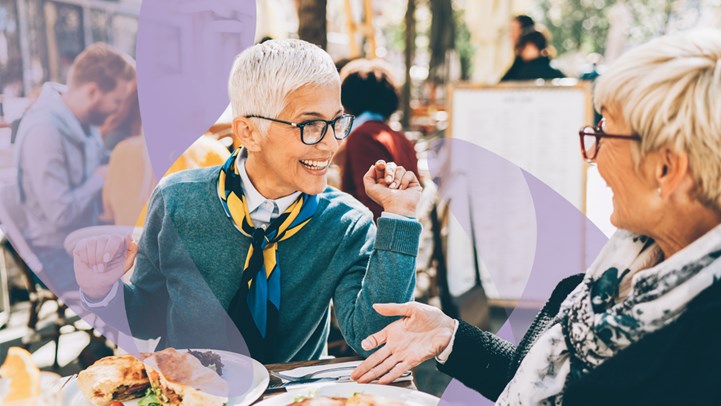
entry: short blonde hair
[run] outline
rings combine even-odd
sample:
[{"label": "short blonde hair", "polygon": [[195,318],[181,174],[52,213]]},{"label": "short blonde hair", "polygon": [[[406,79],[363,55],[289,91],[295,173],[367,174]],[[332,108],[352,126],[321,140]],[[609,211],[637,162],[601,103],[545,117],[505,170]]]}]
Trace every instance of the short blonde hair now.
[{"label": "short blonde hair", "polygon": [[[228,84],[229,95],[233,116],[258,115],[275,118],[284,110],[288,103],[287,97],[291,92],[307,85],[336,85],[340,89],[340,78],[330,55],[316,45],[298,39],[284,39],[267,41],[250,47],[237,56],[233,65]],[[257,121],[258,127],[264,134],[270,125],[267,121]]]},{"label": "short blonde hair", "polygon": [[639,163],[647,153],[666,146],[688,154],[691,173],[697,184],[696,198],[708,207],[721,211],[721,30],[694,30],[653,40],[628,52],[618,59],[605,74],[598,79],[595,91],[595,105],[598,112],[610,108],[619,113],[630,127],[642,140],[634,155]]}]

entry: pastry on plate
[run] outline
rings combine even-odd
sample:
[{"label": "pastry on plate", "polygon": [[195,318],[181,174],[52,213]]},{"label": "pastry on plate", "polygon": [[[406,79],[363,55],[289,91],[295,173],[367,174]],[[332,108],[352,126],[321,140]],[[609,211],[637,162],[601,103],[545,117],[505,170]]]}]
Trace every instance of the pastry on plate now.
[{"label": "pastry on plate", "polygon": [[144,359],[144,361],[151,387],[160,401],[167,405],[220,406],[228,402],[228,385],[218,374],[214,368],[204,366],[196,357],[187,352],[181,352],[171,348],[155,353]]},{"label": "pastry on plate", "polygon": [[86,369],[78,374],[78,387],[85,397],[96,406],[105,406],[114,401],[122,402],[143,396],[150,384],[143,362],[131,355],[121,355],[102,358]]}]

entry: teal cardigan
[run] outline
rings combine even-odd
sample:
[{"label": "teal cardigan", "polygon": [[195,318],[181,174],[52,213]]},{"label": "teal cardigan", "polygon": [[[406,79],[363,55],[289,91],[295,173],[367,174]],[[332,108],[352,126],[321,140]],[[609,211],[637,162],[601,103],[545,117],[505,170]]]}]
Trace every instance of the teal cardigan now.
[{"label": "teal cardigan", "polygon": [[[281,273],[280,339],[269,363],[318,359],[324,352],[329,331],[329,308],[333,302],[342,334],[351,347],[362,356],[370,355],[359,345],[363,339],[385,327],[392,319],[381,317],[371,308],[374,303],[411,301],[415,283],[415,263],[421,227],[416,220],[379,218],[377,229],[370,211],[349,195],[329,187],[319,195],[319,207],[311,222],[290,239],[280,242],[278,248]],[[132,333],[135,338],[161,338],[161,347],[221,349],[248,353],[227,311],[237,291],[250,240],[239,232],[225,214],[217,196],[217,180],[220,167],[179,172],[162,180],[152,196],[133,276],[117,300],[123,300]]]}]

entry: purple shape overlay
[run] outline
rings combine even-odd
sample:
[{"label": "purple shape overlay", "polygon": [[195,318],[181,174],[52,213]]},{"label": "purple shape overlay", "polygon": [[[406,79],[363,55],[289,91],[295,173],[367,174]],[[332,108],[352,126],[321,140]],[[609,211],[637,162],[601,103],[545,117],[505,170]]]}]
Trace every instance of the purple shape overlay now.
[{"label": "purple shape overlay", "polygon": [[[450,200],[450,208],[467,234],[471,233],[470,212],[474,220],[478,253],[494,282],[504,281],[504,272],[512,272],[523,277],[520,290],[513,291],[520,302],[543,303],[550,295],[556,284],[565,277],[584,272],[607,241],[607,237],[581,212],[553,189],[525,171],[501,157],[477,145],[457,139],[446,139],[436,142],[429,157],[429,165],[433,179],[438,184],[441,197]],[[497,335],[517,344],[530,326],[537,309],[513,309]],[[441,404],[492,404],[492,402],[454,379],[444,393]],[[497,286],[499,291],[504,291],[505,286]],[[507,371],[497,371],[503,375]]]}]

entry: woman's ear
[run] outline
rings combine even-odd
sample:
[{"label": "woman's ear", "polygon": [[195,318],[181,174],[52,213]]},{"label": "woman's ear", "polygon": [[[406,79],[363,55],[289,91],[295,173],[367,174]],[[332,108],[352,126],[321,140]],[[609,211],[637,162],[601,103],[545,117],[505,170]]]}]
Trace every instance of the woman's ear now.
[{"label": "woman's ear", "polygon": [[658,152],[658,159],[656,164],[655,173],[656,180],[661,192],[661,196],[669,196],[678,190],[684,179],[689,173],[689,168],[688,155],[684,152],[679,152],[673,149],[665,147]]},{"label": "woman's ear", "polygon": [[251,119],[244,117],[236,117],[232,123],[233,136],[238,143],[249,151],[254,152],[258,152],[260,149],[260,134],[257,128]]}]

